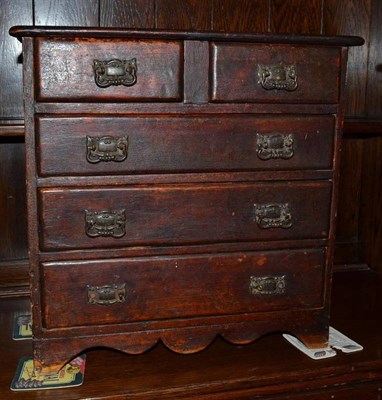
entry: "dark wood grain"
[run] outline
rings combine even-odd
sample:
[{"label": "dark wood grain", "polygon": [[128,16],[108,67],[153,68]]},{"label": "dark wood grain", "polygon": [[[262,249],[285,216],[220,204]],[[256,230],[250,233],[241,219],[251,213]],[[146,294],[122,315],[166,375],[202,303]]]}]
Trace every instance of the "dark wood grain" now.
[{"label": "dark wood grain", "polygon": [[208,103],[209,95],[209,63],[210,59],[209,52],[209,43],[205,41],[199,41],[185,40],[183,45],[184,51],[184,103],[188,104],[201,104]]},{"label": "dark wood grain", "polygon": [[[116,38],[133,39],[155,39],[178,40],[201,40],[232,42],[250,42],[255,43],[309,45],[342,46],[360,46],[364,44],[363,38],[350,35],[334,36],[312,35],[308,36],[300,35],[280,34],[260,33],[256,34],[246,33],[234,33],[226,34],[222,32],[207,32],[180,30],[131,30],[115,28],[73,27],[65,27],[65,37],[69,39],[74,38],[95,38],[112,39]],[[49,26],[44,27],[22,26],[15,26],[10,29],[10,35],[17,37],[41,37],[50,38],[59,36],[62,32],[62,28]]]},{"label": "dark wood grain", "polygon": [[156,29],[169,29],[191,31],[207,31],[211,30],[212,0],[156,0]]},{"label": "dark wood grain", "polygon": [[276,33],[292,33],[315,34],[321,33],[321,22],[322,6],[323,0],[290,0],[286,1],[282,0],[271,0],[270,17],[270,31]]},{"label": "dark wood grain", "polygon": [[[307,170],[283,170],[278,171],[270,169],[261,171],[219,172],[192,173],[152,174],[112,175],[107,178],[109,183],[118,186],[145,184],[180,184],[186,181],[189,183],[217,183],[267,181],[270,182],[280,181],[313,180],[331,180],[333,177],[333,171],[329,170],[317,170],[313,171]],[[102,186],[105,182],[105,176],[99,175],[91,176],[77,176],[73,177],[61,176],[43,177],[37,178],[37,187],[83,187]]]},{"label": "dark wood grain", "polygon": [[[228,112],[241,114],[244,110],[247,113],[262,113],[266,114],[271,113],[304,114],[335,114],[338,110],[338,104],[307,104],[267,103],[235,103],[210,103],[207,108],[204,104],[187,104],[175,102],[158,102],[156,105],[156,111],[160,114],[178,114],[185,115],[189,113],[206,115],[211,113],[221,115]],[[136,114],[147,115],[152,114],[152,104],[143,102],[129,102],[129,106],[123,103],[91,103],[87,102],[79,103],[69,103],[45,102],[35,104],[36,112],[60,115],[68,113],[87,113],[98,112],[123,116]]]},{"label": "dark wood grain", "polygon": [[[285,117],[263,116],[223,116],[215,117],[152,117],[138,118],[134,117],[106,118],[99,117],[95,118],[83,117],[73,118],[38,118],[39,173],[41,176],[64,175],[147,174],[152,173],[242,171],[281,170],[312,169],[331,170],[333,154],[333,137],[334,119],[330,117],[304,116]],[[122,161],[104,161],[92,162],[92,151],[88,150],[87,137],[96,138],[101,133],[116,138],[127,137],[126,159]],[[292,152],[285,155],[291,158],[263,159],[256,152],[260,146],[258,135],[281,135],[284,141],[286,135],[292,135]],[[54,130],[59,130],[60,135],[51,135]]]},{"label": "dark wood grain", "polygon": [[339,197],[338,222],[336,235],[337,239],[336,241],[337,245],[336,249],[335,260],[335,264],[348,264],[360,262],[359,249],[359,220],[360,200],[362,184],[362,158],[364,154],[363,149],[363,140],[357,137],[350,137],[349,135],[342,141],[342,157],[339,186]]},{"label": "dark wood grain", "polygon": [[24,296],[29,293],[29,281],[28,277],[29,267],[29,263],[26,254],[24,259],[4,261],[2,260],[0,263],[0,297],[9,297],[22,295]]},{"label": "dark wood grain", "polygon": [[[78,40],[56,41],[37,40],[37,54],[41,60],[37,69],[37,99],[44,101],[50,100],[67,101],[101,101],[106,102],[121,101],[179,101],[182,96],[181,90],[182,84],[182,43],[177,41],[150,41],[142,43],[138,40],[125,41],[121,40],[96,40],[76,39]],[[136,83],[128,87],[123,85],[104,87],[99,87],[96,83],[93,68],[93,60],[129,60],[136,59]]]},{"label": "dark wood grain", "polygon": [[115,258],[160,256],[204,254],[238,252],[265,251],[277,248],[281,250],[285,249],[314,248],[326,247],[328,243],[327,239],[319,238],[317,239],[304,239],[297,241],[292,239],[288,240],[279,240],[264,242],[247,242],[225,243],[223,247],[220,243],[202,244],[193,244],[186,247],[174,246],[165,245],[167,246],[144,247],[140,246],[125,248],[86,249],[67,251],[63,253],[59,251],[54,251],[40,255],[40,262],[54,262],[58,260],[74,261],[79,259],[84,260]]},{"label": "dark wood grain", "polygon": [[362,256],[371,267],[377,271],[382,272],[382,248],[381,244],[382,236],[382,189],[381,185],[382,177],[382,136],[368,138],[364,140],[364,151],[363,158],[362,181],[363,189],[361,194],[360,227],[360,232],[361,252]]},{"label": "dark wood grain", "polygon": [[382,2],[377,0],[372,0],[371,16],[370,35],[368,67],[366,99],[366,115],[370,118],[375,118],[382,119],[382,50],[381,46],[382,28]]},{"label": "dark wood grain", "polygon": [[22,66],[21,43],[10,36],[8,32],[9,28],[15,24],[33,24],[33,8],[31,0],[19,0],[11,1],[5,0],[1,2],[0,21],[0,50],[1,58],[0,67],[1,71],[0,78],[0,123],[5,125],[0,125],[0,276],[0,292],[2,296],[19,293],[20,285],[27,285],[28,277],[26,227],[25,184],[23,130],[23,114],[22,91]]},{"label": "dark wood grain", "polygon": [[[293,308],[314,308],[322,306],[323,273],[325,253],[323,249],[305,250],[275,251],[256,253],[220,255],[216,257],[202,255],[198,256],[158,257],[152,258],[122,259],[115,261],[97,261],[44,264],[44,288],[43,295],[44,323],[46,328],[53,328],[83,326],[88,330],[90,325],[166,320],[175,318],[174,327],[178,326],[176,320],[179,316],[183,318],[277,311]],[[109,306],[107,314],[99,315],[106,306],[88,303],[87,285],[100,287],[111,284],[125,285],[126,301]],[[261,278],[269,275],[283,277],[286,283],[285,293],[274,296],[250,292],[250,276]],[[64,313],[69,306],[71,313]],[[298,279],[303,274],[304,280]],[[247,318],[242,316],[243,322]]]},{"label": "dark wood grain", "polygon": [[[339,94],[338,84],[340,61],[338,48],[327,48],[297,47],[291,52],[289,47],[278,45],[265,46],[253,44],[246,44],[218,43],[212,45],[212,76],[211,93],[212,101],[223,102],[257,102],[300,103],[337,103]],[[288,65],[294,65],[296,73],[297,86],[296,90],[269,90],[259,83],[259,73],[261,66],[278,65],[282,63]]]},{"label": "dark wood grain", "polygon": [[239,1],[235,0],[213,0],[213,8],[212,27],[214,31],[233,32],[246,32],[255,33],[268,31],[269,9],[269,0],[243,0]]},{"label": "dark wood grain", "polygon": [[355,134],[361,137],[364,135],[382,135],[382,120],[366,118],[347,118],[344,122],[344,129],[345,139],[348,134],[350,135]]},{"label": "dark wood grain", "polygon": [[[36,215],[37,211],[37,200],[35,176],[34,172],[36,168],[35,154],[29,150],[35,147],[35,138],[33,134],[35,121],[33,108],[35,103],[35,91],[34,74],[35,72],[33,60],[35,51],[33,38],[23,38],[23,53],[24,61],[23,70],[24,92],[25,144],[25,166],[27,186],[26,199],[26,205],[28,210],[30,210],[27,229],[28,243],[28,259],[30,266],[29,282],[30,288],[35,285],[40,281],[40,273],[38,268],[32,273],[32,266],[39,262],[37,253],[38,249],[38,238],[35,234],[37,227],[37,223],[36,218],[31,218],[31,215]],[[31,310],[36,310],[41,301],[38,291],[31,290],[30,296],[33,303]],[[35,330],[38,334],[38,327],[41,326],[41,317],[39,313],[33,312],[33,320],[36,328]]]},{"label": "dark wood grain", "polygon": [[0,21],[0,46],[1,62],[0,85],[1,89],[0,94],[0,121],[6,119],[23,119],[22,98],[22,75],[21,52],[21,44],[7,33],[9,28],[16,24],[32,24],[33,20],[32,0],[14,0],[8,1],[3,0],[1,4]]},{"label": "dark wood grain", "polygon": [[24,159],[24,147],[22,138],[7,138],[6,142],[3,138],[0,141],[0,220],[1,241],[0,239],[0,260],[8,261],[21,259],[25,259],[27,255],[26,224],[25,186]]},{"label": "dark wood grain", "polygon": [[[308,183],[266,184],[206,185],[156,186],[148,188],[80,189],[41,189],[40,194],[40,208],[41,246],[44,250],[121,247],[135,245],[150,245],[273,240],[292,239],[324,238],[328,235],[329,223],[329,204],[331,193],[331,185],[326,182]],[[126,222],[126,234],[121,238],[105,237],[90,237],[85,234],[84,227],[85,211],[121,210],[125,210]],[[262,229],[254,220],[254,203],[259,204],[288,203],[292,216],[293,224],[290,229]],[[310,203],[303,200],[308,197],[312,197]],[[310,213],[313,208],[316,214]]]},{"label": "dark wood grain", "polygon": [[66,26],[99,26],[99,0],[35,0],[34,5],[35,25]]},{"label": "dark wood grain", "polygon": [[[97,325],[96,332],[93,328],[90,336],[84,335],[80,327],[48,331],[44,338],[36,335],[34,339],[34,354],[43,370],[53,372],[51,365],[61,366],[75,354],[79,354],[90,347],[110,347],[129,354],[140,354],[153,347],[159,340],[167,347],[176,353],[189,354],[206,349],[216,338],[218,334],[229,342],[236,344],[247,344],[264,335],[268,332],[278,332],[283,331],[290,332],[312,348],[322,348],[327,346],[328,337],[326,312],[322,309],[298,309],[279,312],[273,311],[275,318],[267,319],[272,314],[264,312],[259,315],[250,313],[200,318],[178,318],[175,330],[173,323],[165,320],[137,323],[136,329],[131,329],[125,324],[119,324],[120,331],[107,332],[107,325]],[[56,337],[55,333],[60,333],[60,337]],[[79,335],[74,333],[80,331]],[[142,331],[146,332],[142,336]]]},{"label": "dark wood grain", "polygon": [[382,311],[382,280],[374,273],[335,273],[332,308],[333,326],[364,346],[363,352],[345,355],[339,352],[337,356],[328,360],[313,361],[288,344],[279,334],[266,336],[247,346],[232,346],[219,338],[203,352],[190,355],[180,355],[167,350],[161,344],[143,355],[129,355],[107,350],[88,351],[84,385],[75,388],[38,391],[11,392],[9,388],[18,360],[23,356],[32,354],[31,341],[15,341],[11,340],[14,312],[28,312],[30,305],[27,299],[0,300],[0,318],[2,322],[0,355],[5,360],[0,377],[0,398],[10,400],[37,400],[41,399],[80,400],[117,400],[122,398],[151,400],[160,399],[246,400],[258,397],[267,400],[328,400],[332,397],[342,400],[377,400],[379,394],[378,389],[382,387],[381,375],[382,371],[381,344],[382,328],[380,315]]},{"label": "dark wood grain", "polygon": [[[281,330],[293,333],[312,349],[327,346],[334,232],[337,198],[339,142],[343,116],[342,97],[345,77],[340,68],[346,61],[346,51],[339,43],[360,43],[361,39],[287,36],[167,33],[96,29],[62,29],[60,37],[51,38],[59,29],[15,28],[11,34],[21,35],[24,31],[27,164],[30,256],[34,330],[34,359],[44,372],[55,370],[72,356],[90,347],[106,346],[129,353],[140,353],[150,348],[159,340],[176,352],[188,353],[203,350],[219,335],[234,343],[247,343],[267,333]],[[110,141],[109,135],[126,128],[141,131],[131,137],[131,144],[143,139],[137,153],[131,152],[135,174],[148,174],[150,181],[129,184],[127,170],[110,170],[111,176],[93,176],[86,163],[74,174],[63,159],[49,172],[45,162],[57,164],[53,152],[74,154],[70,146],[79,147],[78,138],[85,133],[109,134],[101,140]],[[313,140],[315,152],[306,166],[295,155],[295,170],[275,165],[266,172],[249,163],[255,174],[263,173],[263,181],[253,181],[244,156],[256,132],[266,133],[285,130],[296,135],[296,155],[301,150],[309,160],[309,142]],[[195,71],[187,60],[183,75],[183,41],[220,40],[211,44],[212,98],[225,104],[182,104],[182,78]],[[101,92],[95,87],[89,61],[94,57],[116,57],[111,53],[126,48],[140,60],[138,80],[141,84],[140,90]],[[295,98],[283,97],[277,90],[269,97],[265,83],[260,95],[249,100],[263,102],[262,106],[231,104],[232,100],[248,100],[239,96],[247,87],[256,88],[250,64],[254,62],[298,64],[298,85],[286,91],[298,90]],[[113,313],[114,308],[108,308],[104,320],[99,313],[88,313],[81,289],[92,276],[108,291],[113,283],[128,280],[128,296],[135,294],[149,302],[133,300],[132,307]],[[40,171],[48,177],[36,178],[38,148],[45,153],[54,132],[63,134],[57,125],[41,126],[53,116],[42,116],[38,137],[36,113],[58,112],[61,120],[73,120],[75,127],[61,126],[72,140],[63,147],[57,141],[41,158]],[[269,284],[262,294],[273,294],[271,300],[252,305],[248,300],[248,289],[241,284],[256,265]],[[224,75],[232,77],[229,55],[237,57],[244,65],[233,85],[216,96],[216,86],[224,84]],[[84,320],[77,317],[60,322],[56,317],[62,304],[74,304],[69,298],[75,301]],[[250,252],[263,245],[271,252],[253,258]],[[242,143],[239,126],[244,117],[248,131]],[[282,117],[281,112],[288,110],[299,110],[295,116]],[[287,281],[288,290],[275,284],[276,278]],[[284,77],[263,73],[281,83]],[[201,70],[207,74],[205,51]],[[112,261],[104,258],[115,248]],[[118,221],[111,224],[114,212],[119,214]],[[329,140],[321,137],[321,132],[332,136]],[[132,260],[134,253],[146,258]],[[169,63],[159,64],[167,54]],[[91,117],[101,111],[102,119]],[[330,118],[328,109],[338,114]],[[224,142],[229,144],[229,151],[224,151]],[[309,261],[309,253],[319,255]],[[236,245],[239,254],[230,253]],[[224,46],[226,57],[219,57]],[[321,78],[312,82],[310,75]],[[241,40],[254,43],[237,44]],[[134,100],[126,106],[123,101]],[[310,241],[313,247],[304,247]]]},{"label": "dark wood grain", "polygon": [[353,48],[349,50],[347,74],[347,84],[346,101],[347,105],[346,112],[346,116],[359,116],[366,115],[367,111],[366,106],[366,94],[368,49],[370,38],[369,32],[371,15],[371,0],[351,0],[347,1],[337,0],[328,0],[324,2],[323,25],[323,33],[331,35],[338,35],[351,33],[362,36],[365,40],[366,44],[361,47]]},{"label": "dark wood grain", "polygon": [[[366,42],[365,46],[349,49],[347,73],[347,84],[345,100],[347,104],[346,111],[346,116],[359,116],[366,115],[366,91],[369,36],[371,13],[371,0],[351,1],[329,0],[324,2],[323,23],[323,33],[328,34],[346,34],[350,32],[363,36]],[[343,156],[342,155],[339,201],[336,262],[356,265],[366,261],[360,254],[362,247],[359,241],[359,215],[361,195],[364,185],[361,179],[363,148],[363,143],[355,136],[345,136]]]},{"label": "dark wood grain", "polygon": [[155,28],[155,15],[154,11],[155,7],[155,0],[100,0],[100,27],[138,28],[151,29]]}]

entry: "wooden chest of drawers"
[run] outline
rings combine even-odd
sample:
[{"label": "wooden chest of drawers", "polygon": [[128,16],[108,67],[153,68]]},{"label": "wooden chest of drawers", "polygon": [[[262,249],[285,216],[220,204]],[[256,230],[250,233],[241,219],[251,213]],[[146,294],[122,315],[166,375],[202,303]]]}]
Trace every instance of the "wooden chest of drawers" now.
[{"label": "wooden chest of drawers", "polygon": [[142,353],[160,340],[172,350],[189,354],[207,347],[219,334],[233,343],[247,343],[268,332],[291,332],[313,348],[325,346],[328,337],[330,293],[340,145],[347,46],[361,44],[361,38],[338,38],[162,32],[143,32],[97,29],[37,29],[16,26],[10,33],[23,39],[29,233],[35,360],[46,370],[58,368],[67,360],[90,347],[105,346],[131,353]]}]

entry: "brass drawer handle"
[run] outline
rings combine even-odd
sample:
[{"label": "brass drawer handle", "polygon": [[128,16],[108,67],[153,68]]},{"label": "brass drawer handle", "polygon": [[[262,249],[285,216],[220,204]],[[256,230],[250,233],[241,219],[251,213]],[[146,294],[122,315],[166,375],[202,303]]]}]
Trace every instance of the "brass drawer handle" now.
[{"label": "brass drawer handle", "polygon": [[263,229],[274,228],[282,228],[286,229],[292,227],[292,217],[290,209],[288,203],[275,203],[271,204],[254,204],[254,219],[258,226]]},{"label": "brass drawer handle", "polygon": [[298,86],[297,79],[296,66],[292,64],[289,65],[281,63],[274,65],[258,65],[258,82],[264,89],[269,90],[281,90],[292,91],[296,90]]},{"label": "brass drawer handle", "polygon": [[86,136],[86,142],[87,152],[86,157],[88,162],[91,163],[107,162],[111,161],[116,162],[120,162],[124,161],[127,157],[128,153],[128,137],[126,136],[121,137],[105,136],[97,137],[99,136]]},{"label": "brass drawer handle", "polygon": [[136,58],[133,58],[129,60],[112,59],[110,60],[93,60],[93,68],[95,79],[96,85],[102,88],[106,88],[110,86],[116,86],[123,85],[129,87],[134,85],[137,81],[137,67]]},{"label": "brass drawer handle", "polygon": [[85,231],[88,236],[92,238],[101,237],[107,237],[120,238],[124,236],[126,232],[125,229],[125,211],[123,208],[122,210],[110,211],[111,210],[97,211],[91,211],[85,210]]},{"label": "brass drawer handle", "polygon": [[113,285],[98,286],[94,286],[88,285],[87,288],[88,303],[91,304],[108,305],[112,305],[112,304],[125,302],[126,298],[126,284],[124,283],[120,285],[113,284]]},{"label": "brass drawer handle", "polygon": [[294,153],[293,144],[294,146],[294,139],[292,134],[257,134],[257,154],[260,159],[264,161],[272,159],[289,159],[293,157]]},{"label": "brass drawer handle", "polygon": [[286,282],[285,275],[281,276],[264,276],[262,277],[250,276],[250,283],[249,287],[251,294],[256,295],[271,295],[284,294],[286,290]]}]

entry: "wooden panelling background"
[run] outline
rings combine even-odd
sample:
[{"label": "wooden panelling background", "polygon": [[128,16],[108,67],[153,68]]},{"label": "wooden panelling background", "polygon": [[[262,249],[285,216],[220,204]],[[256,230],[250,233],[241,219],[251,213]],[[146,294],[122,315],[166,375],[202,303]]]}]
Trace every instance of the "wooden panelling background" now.
[{"label": "wooden panelling background", "polygon": [[[349,55],[347,101],[346,115],[350,122],[346,124],[352,134],[345,135],[343,149],[336,259],[337,263],[356,266],[367,265],[382,272],[382,252],[380,244],[382,237],[382,137],[376,133],[381,133],[382,109],[382,2],[377,0],[112,0],[1,0],[0,11],[0,233],[0,286],[4,293],[11,292],[27,282],[27,255],[25,209],[24,169],[22,130],[21,56],[21,45],[7,34],[12,25],[23,24],[73,26],[88,26],[240,32],[262,32],[329,35],[346,34],[362,36],[366,42],[365,46],[351,49]],[[378,121],[370,128],[370,120]],[[369,131],[367,136],[362,131]]]}]

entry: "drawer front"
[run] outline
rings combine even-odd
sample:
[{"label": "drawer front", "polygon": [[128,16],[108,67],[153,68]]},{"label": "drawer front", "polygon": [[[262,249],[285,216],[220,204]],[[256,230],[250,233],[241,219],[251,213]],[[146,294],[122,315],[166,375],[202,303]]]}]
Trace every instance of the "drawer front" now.
[{"label": "drawer front", "polygon": [[244,254],[214,255],[122,259],[102,261],[55,262],[43,264],[43,305],[44,321],[47,328],[157,320],[203,316],[258,312],[297,308],[309,308],[322,306],[324,261],[325,253],[323,249],[308,250],[258,252]]},{"label": "drawer front", "polygon": [[36,39],[38,60],[37,67],[37,96],[40,101],[100,101],[104,102],[119,101],[142,101],[146,100],[179,101],[181,97],[182,56],[183,52],[181,42],[171,41],[107,40],[86,39],[58,40]]},{"label": "drawer front", "polygon": [[333,151],[334,117],[302,116],[280,116],[258,115],[257,116],[181,117],[119,117],[112,118],[96,117],[66,118],[42,117],[37,119],[39,166],[40,176],[63,175],[90,175],[209,171],[283,170],[304,169],[330,169],[332,165]]},{"label": "drawer front", "polygon": [[338,103],[339,96],[340,51],[336,48],[272,45],[214,43],[211,48],[212,66],[211,93],[211,101],[254,102],[311,103]]},{"label": "drawer front", "polygon": [[77,189],[39,189],[41,237],[42,250],[90,248],[119,247],[137,245],[176,245],[190,243],[206,243],[240,241],[255,241],[312,238],[324,238],[328,236],[331,192],[331,182],[277,183],[201,185],[161,185],[148,187]]}]

